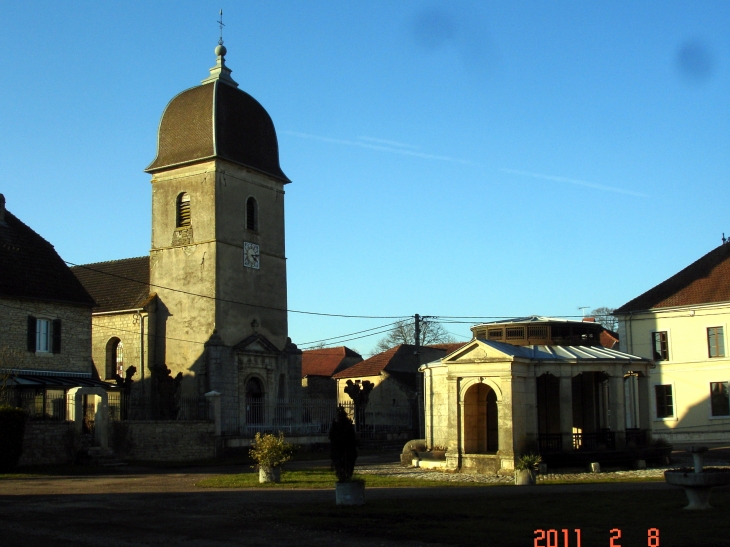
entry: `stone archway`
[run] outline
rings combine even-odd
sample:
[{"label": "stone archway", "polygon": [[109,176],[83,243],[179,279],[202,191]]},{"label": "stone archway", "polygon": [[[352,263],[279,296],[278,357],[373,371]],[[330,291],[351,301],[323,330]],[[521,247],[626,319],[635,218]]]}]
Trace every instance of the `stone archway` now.
[{"label": "stone archway", "polygon": [[259,378],[252,376],[246,380],[245,387],[246,421],[246,425],[259,425],[264,424],[265,405],[265,396],[263,384]]},{"label": "stone archway", "polygon": [[108,448],[108,424],[109,420],[108,403],[108,395],[106,391],[99,387],[77,387],[69,390],[66,397],[67,403],[69,409],[68,416],[72,418],[76,431],[80,434],[83,428],[84,410],[84,396],[98,396],[101,400],[96,407],[94,430],[94,443],[104,448]]},{"label": "stone archway", "polygon": [[499,448],[499,424],[497,396],[494,390],[486,384],[478,383],[468,387],[464,397],[464,454],[496,454]]}]

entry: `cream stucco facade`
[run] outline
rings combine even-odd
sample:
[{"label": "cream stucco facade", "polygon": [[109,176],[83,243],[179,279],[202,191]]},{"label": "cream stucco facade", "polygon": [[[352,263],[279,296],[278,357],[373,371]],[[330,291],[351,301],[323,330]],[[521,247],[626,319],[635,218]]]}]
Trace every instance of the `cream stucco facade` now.
[{"label": "cream stucco facade", "polygon": [[[726,442],[730,437],[730,416],[725,405],[717,399],[717,388],[724,388],[725,394],[730,380],[730,358],[727,351],[727,335],[730,318],[730,301],[707,304],[658,308],[645,311],[618,315],[621,346],[629,353],[656,359],[657,367],[650,373],[652,427],[654,434],[672,442]],[[715,404],[713,409],[712,387],[716,388]],[[711,351],[712,344],[719,351]],[[666,333],[663,342],[661,333]]]}]

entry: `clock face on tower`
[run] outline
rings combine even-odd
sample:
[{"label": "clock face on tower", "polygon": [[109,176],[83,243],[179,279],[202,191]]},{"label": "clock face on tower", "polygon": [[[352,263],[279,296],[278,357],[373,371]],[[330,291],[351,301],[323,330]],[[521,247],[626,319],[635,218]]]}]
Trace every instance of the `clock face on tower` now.
[{"label": "clock face on tower", "polygon": [[256,269],[260,269],[259,252],[259,245],[254,243],[248,242],[244,242],[243,253],[244,251],[244,266],[250,268]]}]

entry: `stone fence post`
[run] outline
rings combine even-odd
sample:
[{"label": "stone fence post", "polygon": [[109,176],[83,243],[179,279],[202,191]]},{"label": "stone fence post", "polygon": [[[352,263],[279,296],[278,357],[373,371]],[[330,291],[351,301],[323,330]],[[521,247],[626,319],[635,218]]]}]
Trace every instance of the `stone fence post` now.
[{"label": "stone fence post", "polygon": [[221,398],[221,393],[216,391],[212,391],[205,394],[205,396],[208,400],[212,406],[214,418],[215,426],[215,436],[220,437],[222,433],[222,425]]}]

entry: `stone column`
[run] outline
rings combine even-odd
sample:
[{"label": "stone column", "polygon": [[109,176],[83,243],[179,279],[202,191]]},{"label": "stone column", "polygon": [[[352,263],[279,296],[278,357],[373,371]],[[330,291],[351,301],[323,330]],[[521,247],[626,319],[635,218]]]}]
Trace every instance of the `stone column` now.
[{"label": "stone column", "polygon": [[624,379],[622,375],[609,377],[609,426],[612,432],[616,433],[617,444],[616,448],[623,448],[625,445],[625,404]]},{"label": "stone column", "polygon": [[572,396],[572,376],[560,376],[559,381],[559,394],[560,416],[560,430],[562,435],[563,451],[573,451],[573,419]]}]

